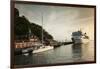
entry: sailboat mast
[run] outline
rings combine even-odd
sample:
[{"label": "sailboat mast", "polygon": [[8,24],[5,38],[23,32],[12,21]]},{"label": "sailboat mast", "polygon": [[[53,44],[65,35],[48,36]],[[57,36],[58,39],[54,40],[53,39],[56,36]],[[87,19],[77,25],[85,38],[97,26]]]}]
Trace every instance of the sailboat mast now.
[{"label": "sailboat mast", "polygon": [[41,13],[42,17],[42,47],[43,45],[43,12]]},{"label": "sailboat mast", "polygon": [[31,29],[29,27],[28,37],[30,40],[31,33]]}]

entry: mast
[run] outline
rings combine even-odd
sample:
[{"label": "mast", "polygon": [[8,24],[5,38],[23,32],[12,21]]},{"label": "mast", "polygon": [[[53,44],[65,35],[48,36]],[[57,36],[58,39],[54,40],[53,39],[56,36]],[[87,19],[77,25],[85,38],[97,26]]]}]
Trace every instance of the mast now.
[{"label": "mast", "polygon": [[42,17],[42,47],[43,45],[43,12],[41,13]]},{"label": "mast", "polygon": [[31,29],[29,27],[28,38],[29,39],[30,39],[31,33]]}]

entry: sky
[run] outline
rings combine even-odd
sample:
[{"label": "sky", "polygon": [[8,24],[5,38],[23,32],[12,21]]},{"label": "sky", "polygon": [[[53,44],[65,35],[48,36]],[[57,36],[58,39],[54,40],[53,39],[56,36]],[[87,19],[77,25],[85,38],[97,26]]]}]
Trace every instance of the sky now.
[{"label": "sky", "polygon": [[81,29],[83,32],[84,33],[86,32],[88,36],[89,36],[91,40],[94,40],[94,8],[90,8],[74,7],[68,7],[54,6],[42,5],[26,4],[15,4],[15,7],[19,10],[20,16],[23,16],[24,15],[30,22],[35,23],[39,25],[42,25],[42,15],[43,17],[43,28],[50,34],[55,38],[53,39],[60,41],[71,40],[71,38],[72,32],[73,32],[77,31]]}]

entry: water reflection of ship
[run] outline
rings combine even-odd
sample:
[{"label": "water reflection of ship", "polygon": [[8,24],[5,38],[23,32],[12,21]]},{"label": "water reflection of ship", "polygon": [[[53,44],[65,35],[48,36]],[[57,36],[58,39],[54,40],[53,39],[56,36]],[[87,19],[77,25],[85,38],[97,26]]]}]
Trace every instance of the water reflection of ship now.
[{"label": "water reflection of ship", "polygon": [[72,35],[72,40],[75,44],[80,43],[88,43],[89,41],[89,36],[87,36],[87,34],[82,32],[80,29],[79,31],[73,32]]},{"label": "water reflection of ship", "polygon": [[72,47],[72,58],[76,61],[81,59],[82,55],[82,44],[73,44]]}]

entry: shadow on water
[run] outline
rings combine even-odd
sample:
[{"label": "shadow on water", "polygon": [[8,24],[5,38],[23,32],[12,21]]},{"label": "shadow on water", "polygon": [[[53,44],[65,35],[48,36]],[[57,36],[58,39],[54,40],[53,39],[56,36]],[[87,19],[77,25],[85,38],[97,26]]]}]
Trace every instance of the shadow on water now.
[{"label": "shadow on water", "polygon": [[[33,61],[32,54],[28,55],[17,55],[15,56],[15,60],[19,60],[15,62],[17,66],[18,65],[22,65],[21,64],[25,65],[29,63],[32,64],[31,60],[32,61]],[[23,61],[22,62],[22,60],[23,60]]]},{"label": "shadow on water", "polygon": [[38,64],[47,63],[47,62],[43,60],[46,60],[45,56],[44,56],[41,54],[30,54],[26,55],[22,54],[24,55],[20,54],[22,55],[16,55],[15,57],[15,61],[16,59],[15,65],[27,65],[28,63],[28,65],[32,64],[37,65]]}]

